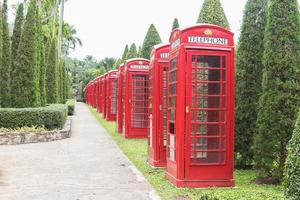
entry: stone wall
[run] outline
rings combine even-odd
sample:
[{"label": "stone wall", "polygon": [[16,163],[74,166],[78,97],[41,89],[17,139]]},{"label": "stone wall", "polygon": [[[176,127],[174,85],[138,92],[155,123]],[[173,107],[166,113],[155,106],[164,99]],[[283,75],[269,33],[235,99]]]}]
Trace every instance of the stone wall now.
[{"label": "stone wall", "polygon": [[26,144],[33,143],[48,142],[65,139],[71,137],[71,124],[72,120],[70,116],[67,120],[66,124],[64,125],[63,129],[54,131],[49,131],[33,133],[28,132],[26,133],[0,133],[0,145],[13,145]]}]

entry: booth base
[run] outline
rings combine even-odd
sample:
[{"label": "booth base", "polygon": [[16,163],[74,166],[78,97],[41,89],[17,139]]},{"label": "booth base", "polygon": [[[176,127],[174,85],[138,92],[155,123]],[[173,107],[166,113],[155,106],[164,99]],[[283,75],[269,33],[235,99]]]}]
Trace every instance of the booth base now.
[{"label": "booth base", "polygon": [[147,138],[147,135],[125,135],[125,139],[143,139]]},{"label": "booth base", "polygon": [[223,188],[230,187],[234,187],[235,185],[235,181],[234,179],[224,180],[184,180],[178,179],[167,172],[166,173],[166,178],[173,184],[177,187],[188,188],[206,188],[223,187]]},{"label": "booth base", "polygon": [[152,158],[148,157],[148,162],[150,166],[155,167],[166,167],[166,162],[156,161],[158,160],[153,160]]}]

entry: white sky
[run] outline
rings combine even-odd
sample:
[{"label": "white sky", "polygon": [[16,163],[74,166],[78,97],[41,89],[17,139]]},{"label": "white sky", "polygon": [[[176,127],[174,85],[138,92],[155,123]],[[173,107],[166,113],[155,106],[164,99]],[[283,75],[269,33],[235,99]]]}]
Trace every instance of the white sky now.
[{"label": "white sky", "polygon": [[[68,0],[65,7],[65,20],[76,27],[78,37],[82,39],[83,43],[83,47],[78,47],[75,52],[70,53],[72,57],[82,58],[87,55],[91,55],[99,59],[106,57],[121,57],[126,44],[136,43],[137,45],[141,45],[146,34],[147,30],[151,23],[155,25],[164,43],[168,42],[173,19],[178,17],[181,28],[195,24],[203,2],[203,0]],[[237,41],[244,8],[246,0],[220,0],[230,23],[231,29],[235,34],[235,38]],[[21,0],[9,0],[9,4],[13,4]]]}]

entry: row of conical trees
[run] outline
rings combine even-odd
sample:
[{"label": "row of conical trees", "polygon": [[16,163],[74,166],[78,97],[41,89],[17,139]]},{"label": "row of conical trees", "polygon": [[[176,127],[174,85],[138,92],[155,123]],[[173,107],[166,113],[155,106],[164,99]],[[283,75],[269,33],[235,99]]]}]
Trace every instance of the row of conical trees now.
[{"label": "row of conical trees", "polygon": [[[40,1],[34,0],[18,4],[12,37],[10,37],[8,28],[7,15],[8,10],[7,5],[7,0],[4,0],[1,10],[0,21],[0,77],[0,103],[1,107],[13,107],[18,108],[43,106],[47,104],[56,103],[64,103],[68,96],[69,84],[69,78],[63,61],[58,58],[57,37],[57,29],[55,25],[58,19],[45,19],[45,14],[48,4],[41,4]],[[26,4],[26,10],[23,8]]]}]

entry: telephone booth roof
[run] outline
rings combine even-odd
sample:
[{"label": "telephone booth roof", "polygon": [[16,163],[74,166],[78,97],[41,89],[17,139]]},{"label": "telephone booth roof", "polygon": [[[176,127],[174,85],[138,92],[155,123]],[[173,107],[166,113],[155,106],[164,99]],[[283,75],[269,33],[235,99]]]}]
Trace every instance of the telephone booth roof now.
[{"label": "telephone booth roof", "polygon": [[200,44],[202,49],[203,48],[207,47],[207,49],[219,49],[224,48],[224,50],[229,49],[231,50],[234,46],[233,33],[228,30],[216,25],[208,24],[197,24],[197,25],[183,29],[175,29],[171,34],[169,41],[171,45],[170,48],[170,52],[176,51],[179,46],[183,45],[187,48],[191,48],[191,49],[199,47]]},{"label": "telephone booth roof", "polygon": [[125,71],[148,71],[149,69],[149,61],[148,59],[140,58],[134,58],[126,60],[124,65]]},{"label": "telephone booth roof", "polygon": [[117,74],[118,70],[110,70],[108,73],[108,77],[111,78],[116,77],[116,72]]},{"label": "telephone booth roof", "polygon": [[160,62],[168,62],[169,50],[170,44],[158,44],[160,45],[156,45],[152,48],[151,53],[151,61],[154,61],[154,59],[158,60]]}]

